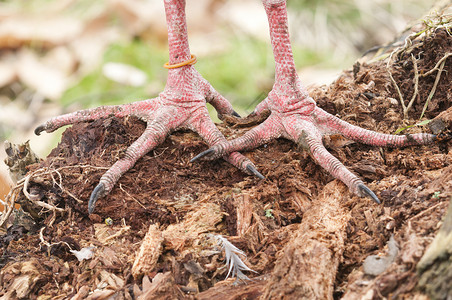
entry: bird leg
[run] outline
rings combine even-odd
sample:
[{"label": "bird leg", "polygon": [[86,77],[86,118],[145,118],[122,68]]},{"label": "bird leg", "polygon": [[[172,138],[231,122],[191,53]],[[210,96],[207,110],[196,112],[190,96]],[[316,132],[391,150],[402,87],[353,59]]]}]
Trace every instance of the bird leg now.
[{"label": "bird leg", "polygon": [[252,114],[258,115],[267,109],[271,111],[270,116],[263,123],[247,132],[242,136],[236,139],[217,144],[192,159],[194,161],[202,157],[209,159],[215,159],[223,156],[233,151],[239,151],[253,149],[275,138],[283,137],[294,141],[309,151],[316,162],[333,176],[346,184],[352,192],[360,196],[367,196],[379,203],[377,196],[368,188],[364,184],[362,180],[352,173],[337,159],[327,151],[322,142],[322,136],[332,134],[341,134],[347,138],[358,142],[376,146],[401,147],[405,146],[427,144],[436,140],[436,135],[424,133],[399,136],[379,133],[361,128],[347,123],[317,107],[315,102],[308,94],[306,90],[302,85],[296,71],[288,31],[286,0],[262,0],[269,20],[270,35],[275,62],[275,83],[267,98],[257,106]]},{"label": "bird leg", "polygon": [[[88,212],[92,213],[99,198],[108,195],[116,183],[123,174],[133,167],[137,160],[163,142],[170,133],[176,130],[185,128],[196,132],[211,146],[227,141],[211,120],[206,107],[206,102],[210,103],[217,111],[220,119],[225,115],[233,115],[238,116],[229,102],[216,91],[190,64],[172,68],[170,67],[185,62],[192,58],[189,48],[185,15],[185,0],[164,0],[168,31],[169,57],[169,68],[167,81],[164,91],[156,98],[124,105],[106,106],[84,110],[55,117],[34,129],[38,136],[42,131],[51,132],[63,126],[71,124],[96,120],[97,118],[120,117],[132,115],[144,120],[147,124],[145,131],[127,150],[124,158],[117,161],[101,178],[91,195],[88,205]],[[222,157],[227,161],[248,174],[253,174],[263,179],[251,161],[239,153],[231,152]]]}]

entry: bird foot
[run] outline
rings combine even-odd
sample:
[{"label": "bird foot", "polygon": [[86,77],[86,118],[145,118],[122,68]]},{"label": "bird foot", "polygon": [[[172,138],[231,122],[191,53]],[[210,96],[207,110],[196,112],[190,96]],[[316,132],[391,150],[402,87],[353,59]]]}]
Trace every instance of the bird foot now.
[{"label": "bird foot", "polygon": [[347,138],[359,142],[377,146],[403,147],[403,146],[427,144],[436,140],[436,135],[423,133],[401,136],[383,134],[361,128],[345,122],[319,108],[315,107],[311,114],[307,115],[298,113],[287,112],[283,113],[273,112],[263,123],[247,132],[239,138],[217,144],[194,157],[191,162],[202,158],[210,160],[217,159],[232,151],[243,151],[255,148],[275,138],[283,137],[293,141],[309,151],[316,162],[334,177],[339,179],[347,185],[352,192],[361,197],[368,197],[377,203],[381,203],[379,199],[369,188],[365,186],[359,178],[348,170],[341,162],[327,151],[323,144],[322,137],[331,134],[341,134]]},{"label": "bird foot", "polygon": [[[106,106],[80,111],[56,117],[37,127],[34,132],[39,135],[42,131],[51,132],[63,126],[76,123],[92,121],[101,118],[107,118],[112,116],[121,117],[132,115],[144,120],[147,124],[145,131],[127,150],[124,158],[117,161],[101,178],[99,183],[91,194],[88,207],[89,213],[93,212],[98,199],[109,194],[115,184],[123,174],[133,167],[137,160],[163,142],[166,137],[172,132],[179,129],[189,129],[196,132],[211,146],[227,141],[212,121],[207,110],[206,101],[214,106],[221,117],[228,115],[238,116],[228,101],[223,97],[191,66],[185,66],[180,68],[169,71],[167,84],[164,91],[156,98],[124,105]],[[250,160],[239,153],[229,153],[224,156],[224,159],[246,173],[263,178]]]},{"label": "bird foot", "polygon": [[329,173],[346,184],[350,190],[359,196],[368,196],[375,202],[380,203],[378,198],[357,176],[352,173],[337,159],[327,151],[323,144],[322,137],[326,135],[340,134],[349,139],[358,142],[376,146],[401,147],[405,146],[427,144],[437,140],[437,136],[430,134],[418,134],[398,136],[378,133],[352,125],[326,112],[318,107],[302,85],[298,76],[293,57],[288,31],[286,1],[282,0],[277,1],[263,0],[269,23],[271,40],[275,62],[275,83],[267,98],[258,105],[253,114],[259,115],[268,109],[272,114],[261,124],[252,129],[239,138],[217,144],[196,156],[191,161],[197,160],[203,157],[207,159],[216,159],[234,151],[241,151],[255,148],[273,139],[281,137],[291,140],[308,150],[315,161]]}]

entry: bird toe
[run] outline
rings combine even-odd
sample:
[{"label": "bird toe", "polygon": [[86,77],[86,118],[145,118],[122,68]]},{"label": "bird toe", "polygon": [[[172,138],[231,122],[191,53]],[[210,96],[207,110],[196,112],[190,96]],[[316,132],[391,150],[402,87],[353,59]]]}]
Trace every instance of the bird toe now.
[{"label": "bird toe", "polygon": [[378,204],[381,204],[380,200],[378,198],[373,191],[368,188],[368,187],[361,183],[362,184],[358,184],[358,189],[361,195],[369,197],[375,202]]},{"label": "bird toe", "polygon": [[34,133],[39,136],[41,133],[41,132],[45,131],[46,128],[45,124],[42,124],[35,128]]},{"label": "bird toe", "polygon": [[246,167],[246,168],[249,173],[254,175],[260,179],[264,180],[265,178],[252,164],[248,164]]},{"label": "bird toe", "polygon": [[105,186],[103,183],[99,183],[95,188],[91,194],[88,204],[88,210],[89,214],[93,213],[97,200],[105,194]]}]

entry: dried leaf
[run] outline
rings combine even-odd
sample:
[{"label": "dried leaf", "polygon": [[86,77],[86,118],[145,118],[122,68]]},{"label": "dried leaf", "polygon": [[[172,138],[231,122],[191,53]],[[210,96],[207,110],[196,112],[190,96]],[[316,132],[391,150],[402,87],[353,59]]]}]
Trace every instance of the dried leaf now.
[{"label": "dried leaf", "polygon": [[69,47],[74,54],[78,62],[80,63],[79,70],[82,73],[88,72],[97,67],[101,62],[106,49],[110,44],[120,38],[119,30],[117,28],[113,28],[109,26],[110,19],[106,16],[100,16],[94,19],[93,19],[86,23],[82,33],[70,43]]},{"label": "dried leaf", "polygon": [[19,60],[17,66],[18,76],[22,82],[35,90],[40,94],[50,99],[55,100],[61,97],[61,96],[68,86],[68,79],[67,74],[55,66],[48,65],[34,53],[28,50],[22,50],[19,54]]},{"label": "dried leaf", "polygon": [[75,39],[77,35],[79,35],[82,29],[82,22],[75,19],[61,16],[51,16],[42,14],[42,16],[32,16],[19,13],[3,19],[0,25],[0,48],[18,48],[24,44],[35,43],[39,43],[44,47],[64,44]]},{"label": "dried leaf", "polygon": [[16,69],[13,63],[11,62],[6,61],[2,60],[4,61],[0,61],[0,88],[5,86],[13,82],[16,78]]},{"label": "dried leaf", "polygon": [[147,78],[146,73],[139,69],[127,64],[110,62],[104,65],[102,69],[104,76],[114,81],[122,84],[136,87],[143,86],[146,82]]}]

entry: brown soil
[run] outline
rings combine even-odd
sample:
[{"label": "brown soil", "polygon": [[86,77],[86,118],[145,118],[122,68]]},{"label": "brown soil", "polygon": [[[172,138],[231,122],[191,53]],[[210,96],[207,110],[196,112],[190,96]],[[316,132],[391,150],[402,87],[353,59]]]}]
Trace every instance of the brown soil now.
[{"label": "brown soil", "polygon": [[[95,214],[88,216],[87,199],[105,170],[124,154],[125,150],[144,130],[146,124],[134,118],[111,119],[71,126],[64,132],[61,142],[43,162],[31,166],[30,172],[35,172],[26,187],[33,198],[63,209],[63,213],[30,205],[36,224],[16,222],[0,240],[1,249],[0,296],[35,299],[39,296],[80,299],[88,296],[92,299],[131,299],[139,295],[143,298],[255,299],[260,298],[357,298],[366,294],[372,298],[388,297],[409,299],[423,292],[417,289],[416,265],[435,233],[452,195],[452,152],[450,140],[433,145],[396,149],[380,149],[331,137],[324,140],[331,153],[363,179],[383,203],[379,206],[368,199],[356,197],[313,162],[309,156],[290,141],[279,139],[244,154],[252,160],[267,180],[261,180],[246,175],[223,161],[188,163],[192,157],[208,147],[194,132],[175,132],[164,143],[138,161],[134,167],[121,178],[110,195],[98,201]],[[427,98],[433,88],[438,71],[419,77],[418,93],[405,121],[395,86],[388,75],[387,60],[356,64],[353,71],[345,71],[331,86],[312,89],[311,94],[319,106],[353,124],[385,133],[394,133],[398,128],[417,123]],[[423,38],[414,39],[412,47],[392,57],[389,69],[407,104],[415,92],[413,55],[420,75],[432,70],[439,60],[452,50],[452,37],[442,28]],[[253,280],[246,284],[225,280],[224,256],[210,243],[206,233],[221,234],[247,254],[246,264],[258,273],[245,273]],[[452,56],[446,61],[434,95],[424,116],[430,119],[451,108]],[[385,246],[392,234],[399,245],[399,253],[394,263],[378,277],[364,274],[362,264],[366,256],[385,253]],[[146,272],[132,273],[132,265],[147,231],[159,242],[149,250],[158,254]],[[93,259],[80,262],[68,249],[78,250],[89,246],[95,246]],[[238,136],[249,129],[218,124],[219,128],[228,139]],[[429,131],[428,126],[407,128],[408,133]],[[450,112],[443,118],[450,131]],[[26,202],[25,194],[19,193],[17,201]],[[107,218],[112,218],[112,226],[105,223]]]}]

